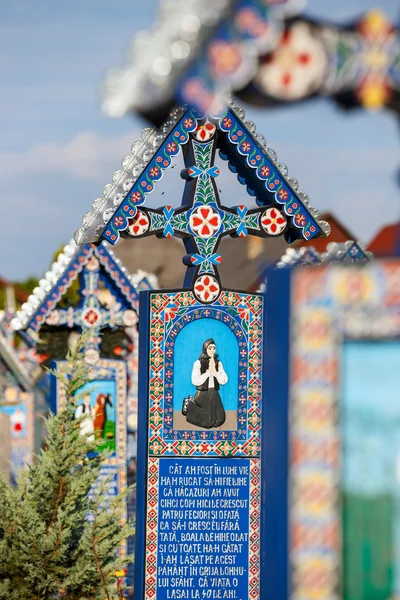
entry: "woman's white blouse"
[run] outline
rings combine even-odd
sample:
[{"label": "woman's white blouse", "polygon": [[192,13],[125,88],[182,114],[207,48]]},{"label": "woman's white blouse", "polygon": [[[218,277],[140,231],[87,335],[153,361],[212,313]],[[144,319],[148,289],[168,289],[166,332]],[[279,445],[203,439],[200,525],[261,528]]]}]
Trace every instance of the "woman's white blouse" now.
[{"label": "woman's white blouse", "polygon": [[[214,379],[212,375],[209,370],[202,374],[201,371],[201,364],[199,360],[194,363],[193,367],[191,380],[193,385],[197,387],[203,385],[208,378],[209,382],[208,388],[214,388]],[[220,385],[226,384],[228,380],[227,374],[225,372],[221,361],[219,361],[218,367],[218,371],[215,372],[214,375]]]}]

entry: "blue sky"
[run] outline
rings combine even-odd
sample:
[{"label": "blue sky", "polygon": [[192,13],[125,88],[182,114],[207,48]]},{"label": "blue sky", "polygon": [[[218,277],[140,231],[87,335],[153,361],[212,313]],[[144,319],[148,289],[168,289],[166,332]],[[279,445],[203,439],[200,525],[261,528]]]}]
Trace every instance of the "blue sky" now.
[{"label": "blue sky", "polygon": [[[145,124],[142,120],[129,117],[116,121],[103,115],[100,108],[99,86],[108,68],[121,64],[130,39],[137,30],[150,27],[155,15],[156,0],[72,0],[56,3],[52,0],[3,0],[0,7],[0,169],[2,232],[0,239],[0,275],[14,280],[31,275],[42,276],[47,269],[54,251],[69,240],[86,212],[116,169]],[[360,111],[347,115],[328,102],[317,102],[270,113],[248,108],[247,113],[263,134],[315,205],[322,211],[331,210],[353,231],[356,238],[366,241],[384,224],[400,218],[399,193],[395,179],[400,160],[400,143],[395,117],[389,113],[367,114]],[[399,15],[400,3],[396,0],[309,0],[308,13],[340,22],[378,5],[394,20]]]}]

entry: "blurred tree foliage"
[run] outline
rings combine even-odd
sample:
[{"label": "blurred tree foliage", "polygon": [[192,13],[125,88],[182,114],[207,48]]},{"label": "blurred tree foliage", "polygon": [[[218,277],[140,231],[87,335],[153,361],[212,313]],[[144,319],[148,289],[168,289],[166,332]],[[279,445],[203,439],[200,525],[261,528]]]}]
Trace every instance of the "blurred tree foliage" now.
[{"label": "blurred tree foliage", "polygon": [[89,333],[78,339],[75,349],[69,353],[67,367],[53,373],[65,387],[65,407],[46,420],[47,437],[45,447],[37,457],[35,464],[22,471],[16,489],[12,489],[0,475],[0,600],[124,600],[127,591],[123,580],[128,564],[132,562],[132,556],[118,556],[117,551],[134,530],[132,522],[122,523],[127,495],[131,489],[112,497],[109,491],[112,479],[100,473],[108,454],[99,451],[99,443],[86,433],[82,433],[81,424],[87,416],[75,418],[77,403],[82,401],[79,391],[89,380],[88,367],[84,359],[84,353]]}]

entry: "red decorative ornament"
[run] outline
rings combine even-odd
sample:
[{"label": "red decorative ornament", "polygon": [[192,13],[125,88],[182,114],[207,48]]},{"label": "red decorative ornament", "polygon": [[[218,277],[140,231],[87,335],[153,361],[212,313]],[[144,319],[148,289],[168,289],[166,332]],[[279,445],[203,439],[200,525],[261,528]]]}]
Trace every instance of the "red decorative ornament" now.
[{"label": "red decorative ornament", "polygon": [[267,234],[274,236],[280,235],[286,227],[287,223],[286,217],[277,209],[273,207],[274,208],[268,208],[261,216],[260,222],[262,227]]},{"label": "red decorative ornament", "polygon": [[284,100],[295,100],[315,91],[319,88],[323,81],[327,62],[326,52],[322,41],[313,35],[312,27],[306,23],[295,23],[283,33],[278,47],[266,57],[263,60],[256,77],[256,86],[268,95]]},{"label": "red decorative ornament", "polygon": [[136,214],[134,218],[129,220],[128,232],[133,236],[137,236],[142,235],[148,231],[150,226],[150,220],[146,213],[139,209],[138,209]]},{"label": "red decorative ornament", "polygon": [[88,308],[82,312],[82,320],[85,324],[88,327],[92,327],[98,324],[101,320],[101,315],[100,311],[96,308]]},{"label": "red decorative ornament", "polygon": [[208,141],[214,134],[216,130],[216,128],[214,125],[207,121],[204,125],[200,125],[197,127],[195,135],[197,140],[202,141]]},{"label": "red decorative ornament", "polygon": [[173,319],[176,315],[176,313],[178,309],[177,307],[167,307],[164,312],[164,318],[165,322],[167,322]]},{"label": "red decorative ornament", "polygon": [[220,292],[220,286],[216,278],[207,274],[199,277],[196,281],[194,287],[194,292],[196,297],[202,302],[206,303],[210,303],[214,301],[218,296]]},{"label": "red decorative ornament", "polygon": [[189,223],[192,230],[200,237],[206,239],[211,238],[219,229],[221,225],[221,219],[219,213],[213,208],[209,206],[202,206],[198,208],[191,214]]}]

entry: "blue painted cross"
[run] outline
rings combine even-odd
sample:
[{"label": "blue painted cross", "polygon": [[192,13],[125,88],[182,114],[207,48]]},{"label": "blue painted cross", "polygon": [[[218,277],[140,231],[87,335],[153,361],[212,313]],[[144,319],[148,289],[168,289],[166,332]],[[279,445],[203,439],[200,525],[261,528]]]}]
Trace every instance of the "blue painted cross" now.
[{"label": "blue painted cross", "polygon": [[[135,215],[130,221],[123,235],[136,238],[151,235],[167,237],[177,236],[183,239],[187,253],[183,260],[189,268],[185,280],[185,287],[193,286],[194,293],[199,300],[206,303],[212,302],[218,297],[221,287],[217,268],[221,261],[221,257],[217,250],[222,237],[229,235],[235,237],[243,237],[249,235],[255,235],[264,237],[283,235],[289,223],[283,213],[274,206],[264,206],[251,209],[243,205],[229,208],[221,205],[215,181],[220,171],[214,163],[217,144],[217,131],[215,126],[210,127],[210,123],[206,123],[191,134],[190,141],[183,148],[185,167],[181,174],[186,183],[181,207],[175,209],[169,205],[156,210],[144,207],[138,207]],[[207,140],[203,141],[202,131],[207,126]]]}]

